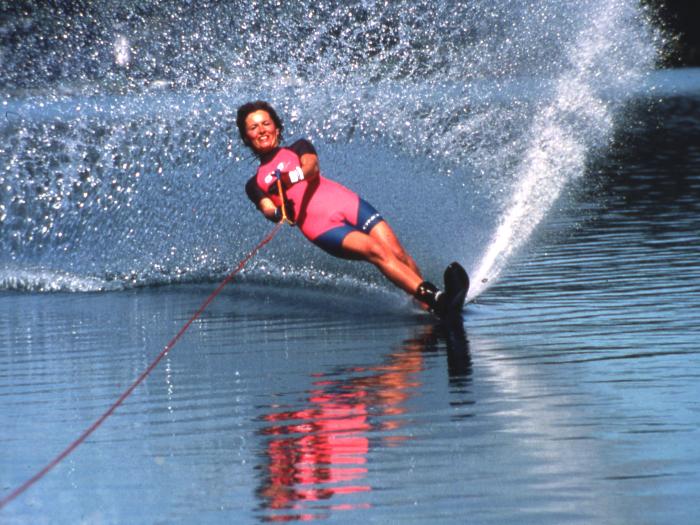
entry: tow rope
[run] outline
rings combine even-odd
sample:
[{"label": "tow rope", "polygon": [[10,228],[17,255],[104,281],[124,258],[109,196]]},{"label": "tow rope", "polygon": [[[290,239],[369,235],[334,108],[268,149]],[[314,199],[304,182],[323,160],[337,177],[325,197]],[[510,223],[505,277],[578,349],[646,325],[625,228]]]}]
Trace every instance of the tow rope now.
[{"label": "tow rope", "polygon": [[138,377],[101,416],[76,439],[44,467],[21,485],[0,500],[0,510],[28,489],[38,481],[70,454],[92,434],[127,398],[169,352],[184,334],[193,322],[200,317],[205,310],[224,288],[244,267],[257,253],[260,249],[272,240],[286,221],[280,221],[238,264],[209,296],[187,322],[183,326],[145,370]]}]

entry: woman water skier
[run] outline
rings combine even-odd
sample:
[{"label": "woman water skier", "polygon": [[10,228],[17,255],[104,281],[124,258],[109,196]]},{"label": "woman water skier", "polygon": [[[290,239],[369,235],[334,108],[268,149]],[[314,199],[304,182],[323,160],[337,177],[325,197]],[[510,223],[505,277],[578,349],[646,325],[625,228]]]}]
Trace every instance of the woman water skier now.
[{"label": "woman water skier", "polygon": [[424,280],[415,262],[402,246],[390,226],[372,206],[349,189],[321,175],[316,151],[308,140],[301,139],[286,147],[281,147],[283,124],[273,107],[265,101],[247,102],[238,109],[236,121],[240,136],[246,146],[252,150],[261,163],[257,172],[246,184],[246,194],[268,220],[278,222],[287,217],[297,225],[306,238],[325,251],[339,258],[368,261],[374,265],[395,285],[414,297],[428,309],[441,317],[447,312],[446,296],[433,284]]}]

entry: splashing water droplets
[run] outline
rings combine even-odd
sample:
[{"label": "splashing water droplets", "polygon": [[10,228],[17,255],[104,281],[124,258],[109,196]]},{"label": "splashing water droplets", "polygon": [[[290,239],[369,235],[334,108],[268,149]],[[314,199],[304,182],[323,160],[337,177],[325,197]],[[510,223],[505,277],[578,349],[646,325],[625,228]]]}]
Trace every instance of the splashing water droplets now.
[{"label": "splashing water droplets", "polygon": [[[623,2],[614,2],[597,12],[582,31],[571,49],[569,69],[565,69],[555,83],[551,102],[544,105],[534,119],[529,135],[531,139],[516,170],[516,182],[502,218],[474,273],[477,284],[470,292],[470,297],[476,297],[486,289],[502,271],[512,254],[522,247],[557,199],[568,182],[584,174],[587,159],[592,152],[606,144],[612,132],[613,114],[625,103],[625,98],[605,92],[620,81],[632,86],[644,69],[631,67],[634,57],[628,56],[622,70],[617,62],[610,63],[610,50],[615,39],[634,39],[637,35],[629,21],[629,8]],[[650,38],[637,44],[637,59],[651,67],[653,54]],[[602,79],[602,70],[614,68]]]},{"label": "splashing water droplets", "polygon": [[[361,193],[368,185],[359,159],[346,158],[355,144],[372,148],[371,165],[383,178],[375,203],[382,210],[396,200],[409,200],[403,189],[417,187],[430,207],[448,215],[465,215],[464,226],[448,235],[463,243],[463,262],[477,267],[476,275],[492,282],[541,221],[567,182],[581,175],[591,154],[605,145],[617,113],[637,75],[654,61],[654,39],[635,0],[564,2],[419,1],[408,3],[352,1],[248,2],[239,1],[167,4],[158,0],[137,6],[127,2],[97,2],[81,11],[62,4],[56,8],[39,4],[29,15],[10,9],[3,52],[2,106],[9,116],[0,126],[2,179],[0,186],[1,261],[109,281],[149,283],[206,276],[219,271],[253,240],[261,225],[241,189],[255,162],[240,144],[234,122],[237,105],[249,99],[269,98],[285,117],[287,140],[306,135],[319,145],[324,169],[349,178]],[[406,230],[425,233],[426,239],[411,239],[418,251],[430,252],[429,237],[444,241],[441,217],[416,218]],[[294,268],[343,272],[326,259],[308,266],[308,258],[325,256],[306,250],[297,258],[285,252]],[[442,177],[452,179],[461,193],[442,195]],[[500,218],[470,226],[484,207]],[[409,165],[430,165],[430,169],[395,169],[399,157]],[[423,215],[420,201],[398,215]]]}]

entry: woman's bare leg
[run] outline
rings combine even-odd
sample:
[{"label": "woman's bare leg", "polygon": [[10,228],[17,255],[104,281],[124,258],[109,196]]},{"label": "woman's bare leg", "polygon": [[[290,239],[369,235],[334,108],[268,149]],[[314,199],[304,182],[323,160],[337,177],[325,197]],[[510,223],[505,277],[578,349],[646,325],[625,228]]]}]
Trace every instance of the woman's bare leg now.
[{"label": "woman's bare leg", "polygon": [[414,260],[406,251],[391,228],[386,221],[381,221],[373,227],[369,234],[372,237],[379,240],[389,247],[397,258],[406,265],[410,267],[417,275],[422,277],[422,274]]},{"label": "woman's bare leg", "polygon": [[[343,241],[342,247],[346,257],[354,259],[364,260],[373,264],[394,284],[411,295],[415,293],[418,287],[423,281],[422,276],[410,265],[403,261],[396,255],[395,250],[391,245],[383,241],[379,236],[369,235],[359,231],[354,231],[347,234]],[[372,232],[378,228],[383,222],[374,227]],[[413,261],[408,256],[408,260]]]}]

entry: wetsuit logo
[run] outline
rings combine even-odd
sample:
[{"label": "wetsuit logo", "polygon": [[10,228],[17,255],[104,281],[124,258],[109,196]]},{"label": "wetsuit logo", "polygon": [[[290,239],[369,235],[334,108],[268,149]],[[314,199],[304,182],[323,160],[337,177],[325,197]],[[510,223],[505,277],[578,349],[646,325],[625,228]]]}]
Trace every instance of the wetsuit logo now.
[{"label": "wetsuit logo", "polygon": [[362,225],[361,230],[366,233],[372,226],[373,226],[375,221],[381,217],[380,213],[375,213],[369,217]]}]

